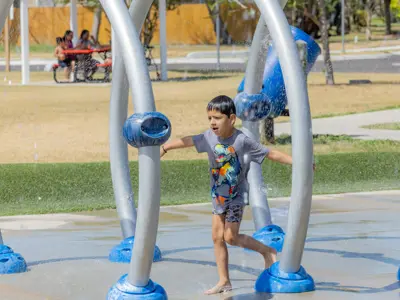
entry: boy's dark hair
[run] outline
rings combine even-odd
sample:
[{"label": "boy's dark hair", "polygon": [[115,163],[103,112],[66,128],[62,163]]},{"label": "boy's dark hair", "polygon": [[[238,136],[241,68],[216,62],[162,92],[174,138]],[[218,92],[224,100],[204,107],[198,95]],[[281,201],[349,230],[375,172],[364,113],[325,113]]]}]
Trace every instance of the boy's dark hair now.
[{"label": "boy's dark hair", "polygon": [[61,44],[60,43],[65,41],[63,37],[57,37],[56,40],[57,45]]},{"label": "boy's dark hair", "polygon": [[236,109],[233,101],[230,97],[223,95],[221,95],[216,97],[209,102],[207,106],[207,111],[211,111],[214,110],[219,112],[228,116],[228,119],[232,114],[236,114]]},{"label": "boy's dark hair", "polygon": [[70,33],[72,33],[74,32],[70,30],[66,30],[64,36],[65,39]]}]

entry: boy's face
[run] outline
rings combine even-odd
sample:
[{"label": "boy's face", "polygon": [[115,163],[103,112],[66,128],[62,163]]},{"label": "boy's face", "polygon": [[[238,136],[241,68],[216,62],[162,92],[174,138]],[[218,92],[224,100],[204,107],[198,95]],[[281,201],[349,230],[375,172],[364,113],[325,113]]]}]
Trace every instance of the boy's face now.
[{"label": "boy's face", "polygon": [[210,127],[214,133],[218,136],[225,137],[229,137],[232,133],[233,128],[234,130],[234,126],[236,119],[236,117],[233,113],[228,119],[228,116],[218,111],[212,110],[207,112],[210,125]]}]

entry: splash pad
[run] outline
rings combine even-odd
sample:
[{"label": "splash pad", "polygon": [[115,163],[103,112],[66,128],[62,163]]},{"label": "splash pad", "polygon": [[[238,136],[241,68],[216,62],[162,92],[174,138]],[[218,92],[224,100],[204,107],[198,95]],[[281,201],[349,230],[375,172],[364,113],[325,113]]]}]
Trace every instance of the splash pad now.
[{"label": "splash pad", "polygon": [[[149,278],[156,247],[155,243],[157,234],[160,196],[160,172],[159,147],[164,141],[158,137],[168,137],[170,128],[166,128],[167,120],[163,117],[156,121],[154,98],[152,92],[151,85],[138,36],[145,15],[152,4],[136,1],[130,9],[132,20],[125,6],[117,2],[112,4],[102,1],[103,6],[113,26],[116,37],[116,51],[122,51],[116,58],[114,65],[115,70],[111,102],[110,132],[111,164],[114,189],[124,240],[133,236],[135,240],[132,247],[129,273],[123,276],[111,290],[108,299],[116,299],[121,296],[139,298],[149,298],[152,293],[158,299],[166,298],[166,291]],[[256,37],[267,35],[269,31],[278,53],[283,75],[293,127],[293,188],[282,258],[273,268],[264,271],[257,281],[254,289],[261,292],[283,292],[287,293],[313,291],[314,282],[301,266],[311,206],[312,173],[309,167],[312,161],[312,148],[311,125],[305,76],[301,67],[297,51],[289,27],[278,2],[256,1],[263,15],[256,32]],[[125,71],[133,94],[135,112],[139,114],[150,114],[151,119],[136,131],[134,146],[139,148],[139,203],[137,216],[133,202],[133,197],[128,166],[126,143],[121,139],[122,129],[127,113],[128,89],[124,88],[126,82]],[[251,190],[250,199],[256,231],[272,225],[269,208],[264,195],[256,191],[262,181],[260,170],[253,166],[250,174]],[[259,53],[261,42],[255,38],[252,48],[252,53],[246,73],[246,83],[243,90],[249,95],[258,94],[261,88],[260,61],[255,52]],[[253,120],[244,121],[244,128],[250,136],[257,139],[257,123]],[[1,11],[7,11],[12,1],[3,1]],[[271,281],[280,283],[272,285]],[[263,23],[265,18],[268,27]],[[142,133],[147,133],[144,139]],[[2,23],[4,18],[0,15]]]}]

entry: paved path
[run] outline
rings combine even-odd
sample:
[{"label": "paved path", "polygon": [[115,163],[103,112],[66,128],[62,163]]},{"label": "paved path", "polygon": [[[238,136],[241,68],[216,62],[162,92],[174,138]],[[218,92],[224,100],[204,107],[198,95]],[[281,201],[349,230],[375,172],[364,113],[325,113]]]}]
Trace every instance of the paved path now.
[{"label": "paved path", "polygon": [[[400,141],[400,130],[385,130],[365,129],[360,127],[362,126],[383,123],[387,123],[400,122],[400,109],[390,110],[364,113],[360,114],[348,115],[335,117],[315,119],[312,120],[312,128],[313,134],[326,134],[339,135],[344,134],[360,139],[383,139],[396,140]],[[287,122],[283,123],[275,123],[275,135],[286,134],[291,134],[290,123]]]},{"label": "paved path", "polygon": [[[398,73],[400,70],[400,52],[392,52],[394,53],[364,54],[332,55],[331,58],[333,65],[334,71],[339,72],[381,73]],[[217,63],[214,52],[210,54],[203,54],[200,58],[196,55],[174,58],[168,58],[168,70],[207,71],[217,70]],[[245,71],[247,60],[247,55],[238,53],[222,56],[220,62],[220,70],[238,71],[241,72]],[[51,70],[51,66],[55,61],[52,59],[32,59],[30,62],[30,71],[47,71]],[[311,72],[322,72],[324,68],[322,57],[320,55]],[[10,68],[14,71],[21,71],[21,62],[18,60],[13,60]],[[5,61],[0,59],[0,71],[4,71],[5,67]],[[155,59],[156,64],[160,63],[159,59]]]},{"label": "paved path", "polygon": [[[174,207],[163,207],[160,212],[160,226],[157,239],[157,243],[163,253],[163,261],[153,264],[151,278],[165,288],[171,300],[205,299],[256,300],[266,299],[291,300],[304,299],[339,300],[399,300],[400,283],[395,277],[400,263],[400,223],[398,218],[400,211],[400,191],[314,196],[307,238],[302,264],[316,282],[316,291],[305,294],[255,294],[253,288],[258,275],[263,271],[261,257],[255,253],[249,253],[235,247],[230,247],[229,266],[234,290],[224,295],[204,297],[202,292],[217,282],[217,275],[211,240],[211,204]],[[25,257],[29,266],[29,272],[15,275],[0,276],[0,291],[2,300],[91,300],[104,299],[108,289],[120,276],[128,271],[129,265],[111,263],[107,259],[110,249],[120,241],[121,235],[120,227],[114,210],[81,214],[65,214],[42,216],[0,217],[0,227],[4,228],[4,241]],[[289,204],[288,199],[270,200],[275,223],[286,229]],[[241,228],[243,233],[251,234],[253,230],[251,211],[247,206]]]}]

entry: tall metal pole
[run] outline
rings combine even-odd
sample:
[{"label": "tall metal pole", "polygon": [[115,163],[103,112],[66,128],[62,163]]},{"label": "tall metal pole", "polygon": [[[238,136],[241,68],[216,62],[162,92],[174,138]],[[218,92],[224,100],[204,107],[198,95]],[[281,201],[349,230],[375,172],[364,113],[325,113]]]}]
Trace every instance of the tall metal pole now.
[{"label": "tall metal pole", "polygon": [[21,55],[22,77],[22,85],[29,84],[30,71],[29,66],[29,21],[28,4],[28,0],[20,0],[20,21],[21,51]]},{"label": "tall metal pole", "polygon": [[160,50],[161,72],[161,80],[163,81],[167,81],[168,79],[167,62],[167,32],[166,11],[166,0],[159,0],[159,6],[160,34]]},{"label": "tall metal pole", "polygon": [[[261,16],[258,22],[254,35],[251,47],[249,59],[246,69],[244,92],[251,94],[258,94],[261,90],[263,82],[263,76],[270,38],[269,30],[265,22]],[[249,198],[252,209],[253,218],[256,230],[259,230],[272,223],[271,215],[267,200],[267,195],[263,188],[264,184],[262,173],[261,166],[255,163],[251,163],[248,175],[249,189]],[[243,121],[243,131],[250,137],[257,141],[260,141],[260,131],[259,133],[260,122],[253,122]],[[282,8],[286,6],[287,0],[281,0],[280,4]]]},{"label": "tall metal pole", "polygon": [[[111,172],[114,192],[114,196],[124,239],[135,235],[137,216],[131,183],[129,167],[127,144],[122,135],[122,131],[123,125],[128,113],[128,106],[129,84],[126,75],[126,71],[121,52],[121,45],[116,35],[114,27],[112,27],[113,65],[113,78],[111,90],[109,131],[110,129],[110,158]],[[135,24],[136,31],[139,33],[141,29],[146,15],[152,5],[152,1],[135,1],[131,6],[129,10],[130,15]]]},{"label": "tall metal pole", "polygon": [[[2,31],[6,20],[13,2],[13,0],[3,0],[1,1],[0,2],[0,32]],[[0,228],[0,245],[3,245],[3,240],[1,230]]]},{"label": "tall metal pole", "polygon": [[[157,233],[159,216],[160,202],[160,167],[159,146],[151,146],[139,148],[139,196],[138,215],[135,236],[135,242],[133,247],[132,256],[136,258],[131,260],[130,269],[128,276],[128,282],[135,286],[146,286],[149,281],[151,268]],[[155,111],[155,105],[151,82],[141,43],[139,39],[139,35],[122,0],[114,1],[101,0],[102,5],[115,31],[118,42],[121,46],[121,53],[127,68],[126,70],[133,96],[134,107],[135,113],[139,113]],[[151,4],[151,1],[135,1],[132,3],[141,2],[147,2]],[[148,12],[144,12],[144,16]]]},{"label": "tall metal pole", "polygon": [[[268,40],[269,32],[264,20],[260,17],[254,36],[251,47],[249,59],[246,69],[245,79],[244,92],[250,94],[259,94],[262,87],[263,77],[268,47]],[[272,224],[271,215],[267,200],[267,196],[262,187],[264,186],[261,166],[255,163],[251,163],[248,175],[249,189],[249,198],[256,230],[258,230]],[[243,121],[243,132],[256,141],[260,141],[260,136],[259,129],[260,123],[259,121],[255,122]]]},{"label": "tall metal pole", "polygon": [[5,70],[6,72],[10,72],[10,62],[11,58],[10,47],[10,35],[9,33],[10,29],[9,22],[9,18],[7,17],[4,28],[4,40],[5,58]]},{"label": "tall metal pole", "polygon": [[289,109],[291,113],[292,149],[293,164],[292,167],[292,188],[287,230],[280,267],[281,270],[287,273],[293,273],[299,270],[305,242],[309,220],[311,204],[313,173],[312,168],[313,157],[311,117],[305,76],[300,61],[298,51],[285,15],[278,1],[272,0],[255,0],[263,18],[266,22],[279,58],[285,84],[288,101]]},{"label": "tall metal pole", "polygon": [[127,117],[128,107],[129,83],[127,79],[121,55],[121,47],[116,36],[114,28],[112,30],[112,44],[113,66],[113,77],[111,90],[110,109],[109,132],[110,136],[110,163],[114,195],[117,211],[120,221],[122,233],[124,239],[135,235],[136,221],[137,216],[135,207],[134,198],[130,177],[130,173],[127,144],[122,135],[123,124]]},{"label": "tall metal pole", "polygon": [[341,0],[341,28],[342,46],[342,53],[345,53],[345,1],[343,0]]},{"label": "tall metal pole", "polygon": [[220,68],[220,16],[219,3],[218,1],[220,0],[217,0],[216,5],[216,42],[217,60],[217,69],[219,72]]},{"label": "tall metal pole", "polygon": [[10,11],[11,5],[12,7],[13,0],[1,0],[0,3],[0,32],[2,31],[5,24],[6,19]]},{"label": "tall metal pole", "polygon": [[79,34],[78,29],[77,10],[77,0],[70,0],[70,29],[74,32],[73,41],[74,46],[76,46],[78,39]]}]

